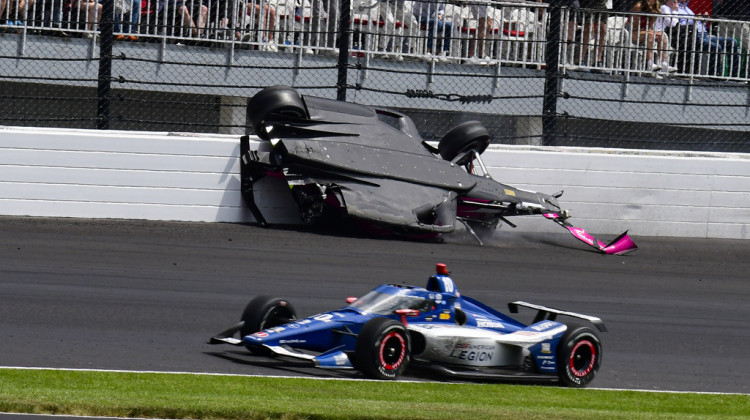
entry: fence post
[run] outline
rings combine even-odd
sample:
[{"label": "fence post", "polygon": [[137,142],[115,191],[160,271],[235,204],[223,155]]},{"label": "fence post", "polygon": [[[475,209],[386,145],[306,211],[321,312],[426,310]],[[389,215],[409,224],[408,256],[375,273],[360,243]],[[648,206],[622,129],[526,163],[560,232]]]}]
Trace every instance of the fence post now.
[{"label": "fence post", "polygon": [[342,101],[346,101],[347,79],[347,71],[349,55],[349,39],[352,32],[350,24],[351,18],[351,0],[342,0],[341,3],[339,23],[339,31],[336,45],[339,50],[338,63],[337,94],[337,100]]},{"label": "fence post", "polygon": [[99,26],[100,30],[99,47],[100,45],[99,60],[98,85],[97,95],[98,99],[97,116],[97,129],[105,130],[109,129],[110,111],[110,92],[111,86],[112,64],[113,23],[114,13],[114,0],[103,0],[102,18]]},{"label": "fence post", "polygon": [[559,61],[562,24],[561,0],[551,0],[549,9],[550,13],[549,21],[550,23],[546,44],[545,59],[546,73],[542,115],[542,144],[546,146],[551,146],[556,144],[557,128],[557,103],[559,87]]}]

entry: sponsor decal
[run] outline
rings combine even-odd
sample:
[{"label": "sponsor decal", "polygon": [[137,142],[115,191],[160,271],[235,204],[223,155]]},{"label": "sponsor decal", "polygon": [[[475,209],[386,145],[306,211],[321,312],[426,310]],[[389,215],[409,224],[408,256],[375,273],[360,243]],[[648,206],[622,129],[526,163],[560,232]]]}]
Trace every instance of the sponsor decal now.
[{"label": "sponsor decal", "polygon": [[538,356],[537,359],[544,360],[553,360],[554,358],[554,356]]},{"label": "sponsor decal", "polygon": [[[549,343],[541,343],[541,353],[547,353],[547,354],[551,353],[551,344]],[[540,358],[544,357],[542,356],[538,357]]]},{"label": "sponsor decal", "polygon": [[507,189],[504,189],[504,193],[509,196],[516,196],[515,191]]},{"label": "sponsor decal", "polygon": [[282,327],[272,327],[274,328],[270,328],[269,330],[274,332],[279,333],[286,330]]},{"label": "sponsor decal", "polygon": [[279,343],[282,344],[298,344],[305,343],[308,341],[301,339],[293,339],[289,340],[279,340]]},{"label": "sponsor decal", "polygon": [[589,245],[594,246],[594,238],[587,234],[583,229],[579,228],[570,227],[569,229],[572,234]]},{"label": "sponsor decal", "polygon": [[548,321],[530,327],[536,331],[543,331],[554,328],[557,324],[554,322]]},{"label": "sponsor decal", "polygon": [[454,349],[459,349],[459,350],[463,349],[480,350],[494,350],[496,346],[492,345],[480,344],[472,344],[464,342],[465,343],[457,343],[454,347]]},{"label": "sponsor decal", "polygon": [[494,351],[483,351],[467,350],[453,349],[450,354],[449,357],[459,360],[476,361],[491,361],[494,355]]},{"label": "sponsor decal", "polygon": [[269,334],[261,331],[262,332],[257,332],[251,335],[251,337],[264,338],[269,336]]},{"label": "sponsor decal", "polygon": [[477,327],[484,328],[496,328],[500,329],[504,328],[504,326],[501,322],[492,321],[484,319],[478,319],[477,322]]},{"label": "sponsor decal", "polygon": [[439,316],[440,319],[442,320],[446,320],[450,319],[450,314],[448,313],[441,313]]}]

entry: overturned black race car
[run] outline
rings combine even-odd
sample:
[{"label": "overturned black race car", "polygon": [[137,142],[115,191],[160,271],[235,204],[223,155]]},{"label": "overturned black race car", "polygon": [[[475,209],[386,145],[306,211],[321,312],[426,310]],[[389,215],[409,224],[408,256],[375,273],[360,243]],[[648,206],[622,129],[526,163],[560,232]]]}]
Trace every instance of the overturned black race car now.
[{"label": "overturned black race car", "polygon": [[371,231],[395,233],[416,237],[430,237],[454,231],[458,221],[481,242],[475,231],[494,230],[500,222],[516,227],[507,217],[519,215],[542,215],[570,231],[575,237],[605,254],[624,254],[638,248],[625,231],[608,245],[568,222],[569,213],[557,203],[562,192],[551,195],[520,189],[497,182],[491,178],[480,156],[490,144],[490,136],[485,127],[475,120],[459,124],[440,139],[437,148],[422,139],[411,119],[396,111],[311,96],[302,96],[295,89],[285,86],[273,86],[262,90],[250,99],[248,106],[248,121],[261,141],[257,148],[251,148],[248,135],[241,139],[241,188],[244,199],[258,223],[266,225],[266,219],[255,202],[254,185],[260,180],[269,176],[285,180],[298,207],[303,223],[312,223],[330,217],[346,217],[368,226]]}]

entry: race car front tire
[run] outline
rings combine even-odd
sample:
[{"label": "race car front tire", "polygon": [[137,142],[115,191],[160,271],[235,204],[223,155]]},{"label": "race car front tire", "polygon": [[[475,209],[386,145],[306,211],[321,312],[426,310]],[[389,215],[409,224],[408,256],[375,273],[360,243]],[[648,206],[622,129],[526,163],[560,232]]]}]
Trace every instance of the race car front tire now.
[{"label": "race car front tire", "polygon": [[409,336],[405,326],[399,322],[388,318],[378,317],[372,319],[365,324],[357,337],[355,357],[355,366],[366,375],[375,379],[388,380],[395,380],[405,371],[410,359],[410,347]]},{"label": "race car front tire", "polygon": [[567,330],[558,345],[558,370],[560,383],[565,386],[572,387],[584,387],[594,379],[601,364],[602,356],[602,348],[599,336],[593,329],[584,326],[569,324]]},{"label": "race car front tire", "polygon": [[[240,336],[242,337],[270,328],[288,323],[296,319],[296,312],[294,306],[286,300],[269,296],[257,296],[250,301],[246,306],[242,314],[241,319],[243,325],[240,330]],[[255,354],[266,355],[270,353],[266,348],[247,345],[246,348]]]},{"label": "race car front tire", "polygon": [[248,101],[247,114],[247,120],[252,126],[256,134],[261,138],[268,140],[269,135],[264,128],[263,124],[269,116],[280,117],[288,117],[294,119],[307,119],[308,117],[304,102],[298,92],[292,87],[278,85],[265,88],[256,94]]},{"label": "race car front tire", "polygon": [[[490,143],[491,139],[487,130],[479,121],[467,121],[456,126],[443,136],[439,142],[438,149],[441,156],[444,160],[451,161],[462,153],[474,149],[480,154],[484,152]],[[463,165],[469,163],[462,160],[456,164]]]}]

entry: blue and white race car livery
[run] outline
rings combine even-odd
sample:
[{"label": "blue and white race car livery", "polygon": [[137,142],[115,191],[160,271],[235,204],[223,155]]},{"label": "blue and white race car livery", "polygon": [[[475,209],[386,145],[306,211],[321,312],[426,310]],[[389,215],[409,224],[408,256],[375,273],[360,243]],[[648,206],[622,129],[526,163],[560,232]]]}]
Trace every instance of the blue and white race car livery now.
[{"label": "blue and white race car livery", "polygon": [[[516,313],[521,306],[538,311],[530,326],[459,293],[444,264],[437,264],[437,274],[430,277],[425,288],[391,284],[380,285],[360,298],[347,298],[347,307],[297,320],[294,305],[283,299],[259,295],[248,303],[237,325],[211,338],[210,344],[225,343],[245,347],[253,353],[268,356],[282,356],[306,360],[319,368],[357,369],[368,376],[379,379],[397,379],[409,364],[421,365],[445,375],[461,378],[554,381],[566,386],[583,387],[594,378],[601,364],[602,346],[598,331],[605,332],[606,328],[600,318],[518,301],[509,303],[510,312]],[[557,322],[558,315],[576,318],[596,327]]]}]

